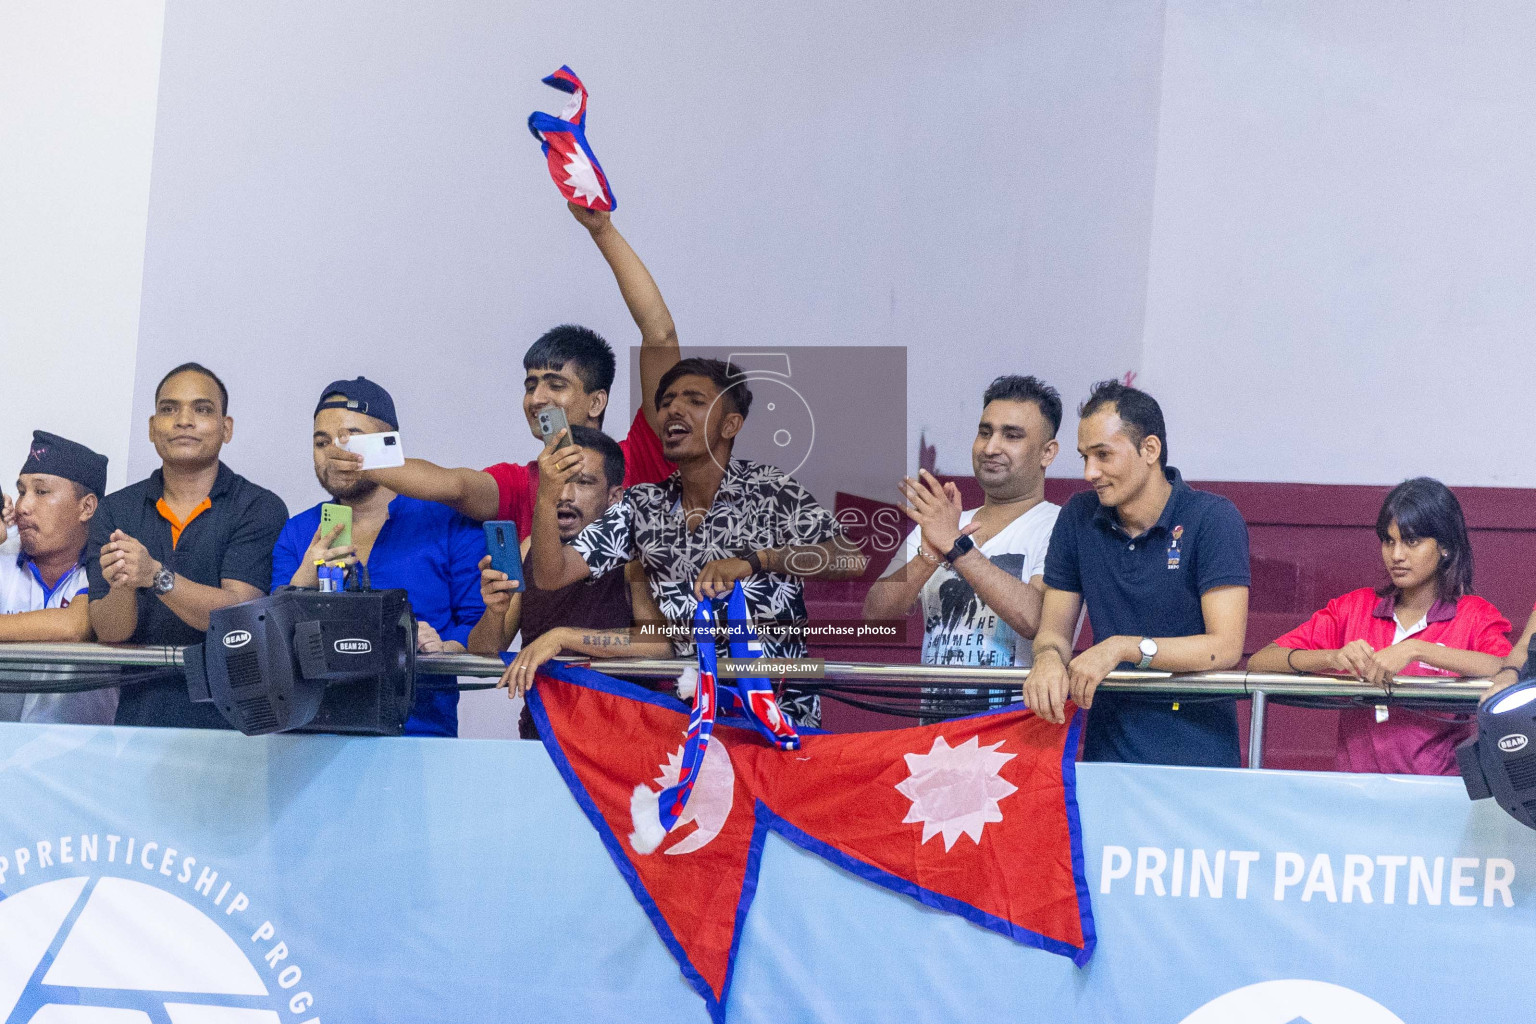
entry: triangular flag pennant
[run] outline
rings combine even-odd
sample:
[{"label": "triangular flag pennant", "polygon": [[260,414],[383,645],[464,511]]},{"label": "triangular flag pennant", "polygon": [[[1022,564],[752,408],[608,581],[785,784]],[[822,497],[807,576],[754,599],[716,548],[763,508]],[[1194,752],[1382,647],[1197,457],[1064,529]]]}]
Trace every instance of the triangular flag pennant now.
[{"label": "triangular flag pennant", "polygon": [[563,67],[541,80],[549,86],[571,94],[571,98],[558,117],[542,112],[535,112],[529,116],[528,125],[533,135],[541,141],[551,177],[567,201],[590,209],[612,211],[618,205],[605,175],[586,139],[585,122],[588,95],[580,80],[568,66]]},{"label": "triangular flag pennant", "polygon": [[529,706],[546,749],[692,987],[703,997],[713,1018],[722,1021],[740,929],[755,890],[763,833],[756,822],[753,798],[733,768],[730,739],[755,742],[748,731],[717,725],[678,825],[649,853],[640,853],[631,837],[641,829],[631,806],[637,784],[659,792],[678,783],[683,757],[688,710],[676,700],[586,669],[550,664],[541,669],[537,685],[528,694]]},{"label": "triangular flag pennant", "polygon": [[769,829],[867,879],[1025,943],[1087,963],[1095,943],[1074,790],[1079,712],[1068,729],[1047,723],[1019,705],[925,727],[876,732],[806,736],[795,758],[756,748],[736,752],[737,773],[750,773],[749,787],[773,815]]},{"label": "triangular flag pennant", "polygon": [[1038,948],[1087,963],[1095,943],[1075,796],[1073,762],[1082,715],[1076,712],[1069,727],[1050,725],[1019,705],[927,727],[858,734],[801,734],[799,750],[780,750],[751,728],[716,723],[679,819],[654,844],[643,833],[638,787],[661,797],[682,778],[690,709],[672,698],[576,666],[548,663],[527,698],[544,744],[628,884],[715,1021],[722,1023],[742,926],[754,895],[763,843],[769,829],[875,883]]}]

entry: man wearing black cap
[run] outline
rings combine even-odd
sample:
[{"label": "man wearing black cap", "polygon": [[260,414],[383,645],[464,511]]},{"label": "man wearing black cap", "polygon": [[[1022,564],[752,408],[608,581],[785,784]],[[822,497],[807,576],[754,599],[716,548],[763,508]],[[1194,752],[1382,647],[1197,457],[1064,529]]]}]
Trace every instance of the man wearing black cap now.
[{"label": "man wearing black cap", "polygon": [[[44,431],[35,431],[29,453],[17,480],[17,499],[4,498],[5,513],[0,525],[0,642],[87,641],[92,637],[88,611],[88,578],[84,563],[90,522],[105,491],[107,459],[82,445]],[[118,691],[106,689],[77,694],[0,694],[0,720],[111,724]],[[14,536],[7,538],[7,526],[14,526]]]},{"label": "man wearing black cap", "polygon": [[[271,586],[317,587],[316,560],[362,562],[374,589],[406,589],[418,622],[418,650],[427,653],[463,653],[469,633],[484,612],[478,563],[486,548],[482,528],[445,505],[399,495],[369,479],[348,463],[339,463],[327,457],[332,446],[345,446],[351,435],[398,431],[399,424],[392,398],[383,387],[363,377],[332,382],[322,392],[314,413],[313,458],[316,477],[335,503],[352,508],[351,545],[337,546],[340,523],[321,534],[319,504],[287,521],[273,551]],[[420,676],[415,706],[404,730],[410,735],[457,736],[457,691],[454,677]]]},{"label": "man wearing black cap", "polygon": [[[233,421],[228,414],[228,394],[222,382],[208,368],[190,362],[172,369],[157,386],[148,434],[163,464],[147,479],[106,496],[91,524],[89,617],[99,640],[175,646],[202,642],[213,610],[263,596],[270,583],[272,546],[288,515],[282,499],[229,470],[220,460],[221,448],[233,438]],[[121,725],[230,728],[211,703],[191,703],[182,678],[123,688],[115,721]]]}]

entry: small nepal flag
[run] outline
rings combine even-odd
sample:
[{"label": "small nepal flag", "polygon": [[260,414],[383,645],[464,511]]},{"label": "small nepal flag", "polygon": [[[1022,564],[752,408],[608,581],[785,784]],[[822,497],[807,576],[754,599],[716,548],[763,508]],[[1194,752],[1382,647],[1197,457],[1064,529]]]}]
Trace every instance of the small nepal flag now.
[{"label": "small nepal flag", "polygon": [[638,784],[661,794],[681,778],[690,709],[672,698],[579,667],[546,664],[527,699],[547,750],[634,894],[715,1021],[724,1021],[737,944],[754,894],[765,835],[768,830],[872,882],[1037,948],[1086,964],[1095,943],[1076,801],[1074,763],[1081,713],[1067,726],[1053,726],[1019,705],[930,726],[859,734],[801,734],[799,750],[782,750],[748,726],[717,722],[681,818],[654,848],[638,841],[639,817],[631,798]]},{"label": "small nepal flag", "polygon": [[586,138],[586,108],[588,95],[580,80],[569,67],[564,66],[542,80],[545,84],[571,94],[571,98],[558,117],[542,112],[534,112],[529,116],[528,125],[531,132],[541,143],[551,177],[567,201],[594,210],[613,211],[617,204],[607,179]]}]

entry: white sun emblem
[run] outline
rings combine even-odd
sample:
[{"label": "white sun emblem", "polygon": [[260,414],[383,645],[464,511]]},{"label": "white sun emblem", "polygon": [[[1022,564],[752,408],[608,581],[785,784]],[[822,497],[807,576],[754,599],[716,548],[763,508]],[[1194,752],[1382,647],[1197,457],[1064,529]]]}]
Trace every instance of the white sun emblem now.
[{"label": "white sun emblem", "polygon": [[578,201],[588,199],[606,204],[606,200],[601,183],[593,165],[578,145],[568,154],[564,169],[567,175],[565,183],[572,188]]},{"label": "white sun emblem", "polygon": [[929,754],[910,753],[905,755],[910,777],[894,787],[913,803],[902,823],[923,823],[922,844],[942,832],[945,851],[949,851],[963,833],[979,845],[985,823],[1004,820],[998,802],[1017,791],[1017,787],[1000,777],[1001,767],[1017,755],[1001,753],[1002,741],[987,747],[980,746],[976,736],[952,749],[943,736],[937,736]]}]

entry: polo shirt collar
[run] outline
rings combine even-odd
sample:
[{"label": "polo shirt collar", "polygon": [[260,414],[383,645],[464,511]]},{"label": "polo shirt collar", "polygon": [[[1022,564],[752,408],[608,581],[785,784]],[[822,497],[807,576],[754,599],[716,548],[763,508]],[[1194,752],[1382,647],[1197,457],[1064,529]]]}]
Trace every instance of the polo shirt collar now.
[{"label": "polo shirt collar", "polygon": [[[15,563],[18,569],[26,567],[33,564],[30,556],[23,550],[18,550]],[[82,547],[79,557],[77,560],[77,567],[85,564],[89,543]]]},{"label": "polo shirt collar", "polygon": [[70,579],[72,575],[84,566],[89,545],[83,546],[75,566],[61,576],[57,582],[51,587],[46,584],[36,564],[25,551],[18,552],[16,562],[17,568],[27,570],[43,592],[45,608],[51,601],[52,596]]},{"label": "polo shirt collar", "polygon": [[[210,500],[215,500],[228,494],[233,485],[234,474],[221,460],[218,465],[218,471],[209,495]],[[152,506],[164,496],[164,478],[163,467],[155,469],[148,479],[148,486],[146,490],[146,502]]]},{"label": "polo shirt collar", "polygon": [[[1457,602],[1449,602],[1437,599],[1430,608],[1425,617],[1426,624],[1432,624],[1454,620],[1456,614]],[[1390,594],[1381,598],[1374,607],[1372,614],[1374,618],[1395,620],[1395,610],[1396,594]]]},{"label": "polo shirt collar", "polygon": [[[1150,533],[1159,529],[1165,532],[1171,531],[1183,500],[1192,490],[1183,480],[1180,471],[1173,467],[1164,467],[1163,472],[1171,487],[1170,495],[1158,520],[1146,533]],[[1123,530],[1117,512],[1100,504],[1094,514],[1094,520],[1113,529]]]}]

